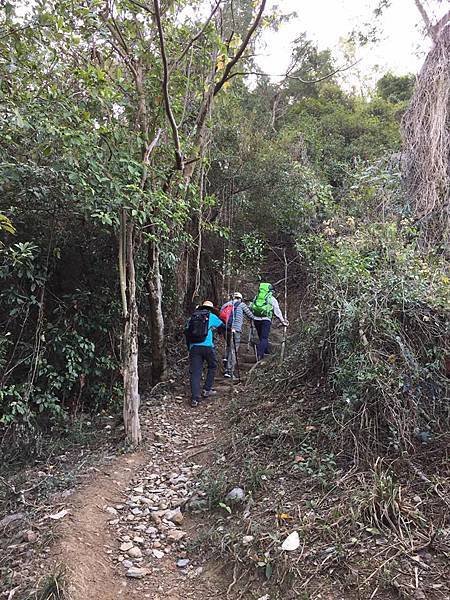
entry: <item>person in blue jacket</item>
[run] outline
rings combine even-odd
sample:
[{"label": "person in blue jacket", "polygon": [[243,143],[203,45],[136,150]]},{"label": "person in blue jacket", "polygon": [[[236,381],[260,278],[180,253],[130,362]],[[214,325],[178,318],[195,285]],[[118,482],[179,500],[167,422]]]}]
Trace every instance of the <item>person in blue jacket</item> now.
[{"label": "person in blue jacket", "polygon": [[[214,379],[217,368],[217,358],[214,343],[214,339],[213,335],[214,329],[224,334],[225,330],[225,325],[221,319],[214,314],[214,306],[212,302],[207,299],[193,314],[210,313],[205,315],[205,319],[208,318],[206,336],[203,341],[191,343],[188,334],[189,320],[186,329],[186,334],[189,351],[190,379],[191,389],[191,406],[198,406],[202,398],[207,398],[217,393],[213,388]],[[201,381],[204,362],[206,362],[208,367],[206,379],[203,388],[201,392]]]}]

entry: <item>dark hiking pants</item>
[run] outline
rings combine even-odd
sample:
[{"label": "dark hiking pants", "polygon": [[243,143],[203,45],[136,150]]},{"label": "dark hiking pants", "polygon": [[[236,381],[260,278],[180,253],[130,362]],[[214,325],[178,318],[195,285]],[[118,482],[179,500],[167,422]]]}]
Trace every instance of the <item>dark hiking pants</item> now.
[{"label": "dark hiking pants", "polygon": [[192,400],[199,402],[201,398],[201,381],[204,362],[206,362],[208,367],[206,380],[204,386],[204,391],[210,391],[212,388],[217,367],[217,361],[215,349],[211,347],[203,346],[193,346],[190,351],[189,355],[190,363],[190,377]]},{"label": "dark hiking pants", "polygon": [[271,320],[265,319],[263,320],[255,320],[254,323],[256,329],[259,337],[259,342],[256,347],[257,351],[257,357],[260,361],[268,351],[268,347],[269,337],[271,326]]}]

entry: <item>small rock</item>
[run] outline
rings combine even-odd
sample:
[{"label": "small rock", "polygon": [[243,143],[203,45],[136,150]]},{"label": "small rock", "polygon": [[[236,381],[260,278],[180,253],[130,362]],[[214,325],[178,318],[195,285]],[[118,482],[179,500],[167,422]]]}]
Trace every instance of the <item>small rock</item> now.
[{"label": "small rock", "polygon": [[164,558],[165,554],[163,551],[157,549],[153,549],[152,552],[154,556],[158,559]]},{"label": "small rock", "polygon": [[106,512],[114,516],[116,516],[118,513],[116,509],[115,508],[111,506],[107,506],[105,509]]},{"label": "small rock", "polygon": [[148,574],[148,570],[144,568],[134,567],[130,567],[132,568],[129,568],[126,574],[127,577],[134,578],[142,578],[144,577]]},{"label": "small rock", "polygon": [[245,546],[246,546],[250,545],[253,540],[254,540],[254,536],[244,536],[242,540],[242,544]]},{"label": "small rock", "polygon": [[154,521],[156,525],[161,525],[161,520],[164,514],[164,511],[155,511],[150,514],[150,518]]},{"label": "small rock", "polygon": [[179,559],[178,561],[177,559],[176,566],[179,568],[185,568],[189,565],[190,561],[189,559]]},{"label": "small rock", "polygon": [[123,560],[122,563],[123,567],[127,569],[130,569],[134,566],[132,561],[128,560]]},{"label": "small rock", "polygon": [[140,548],[136,546],[133,546],[133,547],[129,549],[127,553],[129,557],[134,558],[142,558],[142,552]]},{"label": "small rock", "polygon": [[137,516],[142,514],[142,510],[136,507],[132,509],[131,512],[133,515]]},{"label": "small rock", "polygon": [[175,509],[176,510],[166,512],[165,517],[168,520],[177,525],[181,525],[183,523],[184,517],[179,508]]},{"label": "small rock", "polygon": [[37,539],[38,536],[37,535],[33,530],[29,530],[25,532],[24,533],[24,537],[23,535],[24,540],[30,543],[34,543]]},{"label": "small rock", "polygon": [[186,532],[176,529],[172,530],[168,534],[167,538],[169,542],[178,542],[180,541],[186,536]]},{"label": "small rock", "polygon": [[145,543],[145,539],[144,538],[139,536],[135,536],[133,539],[134,542],[138,544],[143,544]]},{"label": "small rock", "polygon": [[149,535],[156,535],[158,533],[158,529],[155,527],[149,527],[145,529],[145,532]]},{"label": "small rock", "polygon": [[143,486],[139,486],[133,489],[135,490],[132,490],[138,494],[143,494],[144,492]]},{"label": "small rock", "polygon": [[227,500],[234,502],[243,502],[245,498],[245,493],[243,489],[239,487],[235,487],[227,494],[226,499]]},{"label": "small rock", "polygon": [[129,541],[127,542],[125,542],[120,545],[120,550],[123,552],[128,552],[133,546],[133,542]]}]

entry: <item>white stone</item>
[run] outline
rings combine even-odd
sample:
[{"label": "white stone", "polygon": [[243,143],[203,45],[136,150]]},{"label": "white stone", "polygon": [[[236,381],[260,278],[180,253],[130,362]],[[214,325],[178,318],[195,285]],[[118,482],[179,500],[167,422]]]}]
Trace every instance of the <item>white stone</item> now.
[{"label": "white stone", "polygon": [[142,552],[140,548],[136,546],[134,546],[130,549],[129,549],[127,553],[129,557],[134,558],[142,558]]},{"label": "white stone", "polygon": [[243,489],[239,487],[235,487],[227,494],[226,499],[235,502],[240,502],[244,501],[245,497],[245,493]]},{"label": "white stone", "polygon": [[133,542],[129,541],[121,544],[120,549],[123,552],[128,552],[133,546]]},{"label": "white stone", "polygon": [[148,570],[143,568],[133,567],[132,567],[127,571],[126,575],[127,577],[136,578],[141,578],[146,576],[148,572]]},{"label": "white stone", "polygon": [[300,545],[300,541],[298,532],[294,531],[285,539],[281,547],[283,551],[294,551],[298,549]]}]

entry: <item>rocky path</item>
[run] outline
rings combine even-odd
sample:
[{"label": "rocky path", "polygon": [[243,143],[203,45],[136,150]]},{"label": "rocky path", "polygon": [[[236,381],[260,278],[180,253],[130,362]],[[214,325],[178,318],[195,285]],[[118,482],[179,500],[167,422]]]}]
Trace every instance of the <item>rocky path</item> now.
[{"label": "rocky path", "polygon": [[[62,526],[57,560],[66,567],[70,600],[107,600],[148,598],[154,600],[225,599],[230,581],[219,566],[208,563],[198,551],[191,551],[192,545],[201,545],[202,528],[207,527],[207,513],[200,511],[207,506],[207,500],[198,483],[203,467],[213,458],[215,448],[226,431],[226,409],[232,395],[242,393],[243,385],[233,385],[219,375],[215,384],[218,394],[195,408],[188,406],[187,387],[176,386],[177,392],[158,399],[145,398],[142,412],[144,448],[141,452],[122,456],[73,496],[69,517]],[[244,346],[239,356],[242,378],[254,364],[254,356]]]}]

